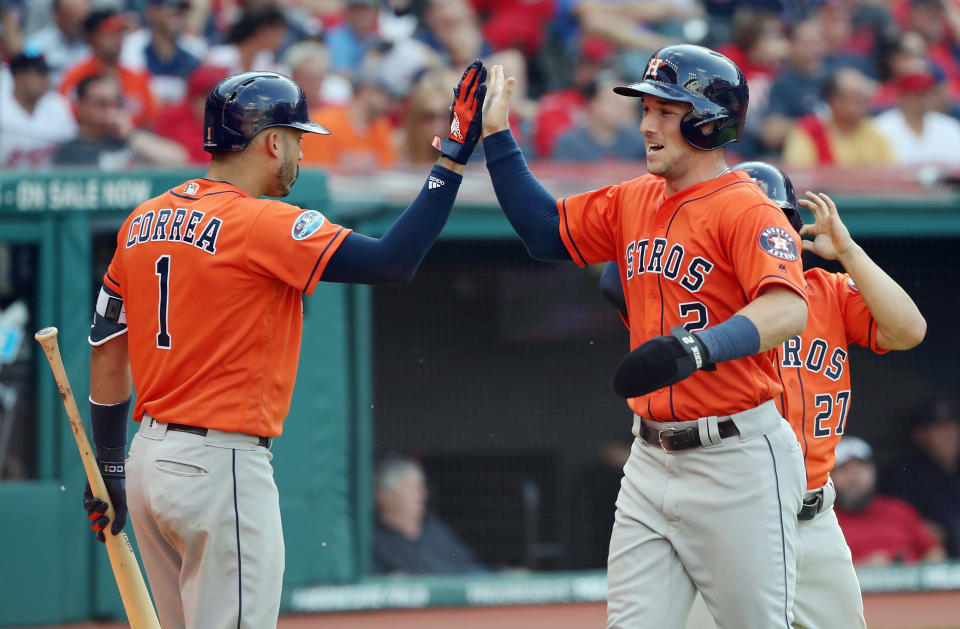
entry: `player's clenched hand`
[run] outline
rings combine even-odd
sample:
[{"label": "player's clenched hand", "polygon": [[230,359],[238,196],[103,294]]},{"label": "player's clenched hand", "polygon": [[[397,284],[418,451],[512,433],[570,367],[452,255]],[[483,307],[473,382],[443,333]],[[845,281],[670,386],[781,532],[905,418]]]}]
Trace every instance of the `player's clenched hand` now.
[{"label": "player's clenched hand", "polygon": [[841,221],[835,204],[829,196],[823,193],[815,194],[807,190],[805,199],[800,199],[798,203],[813,213],[816,221],[812,224],[803,225],[800,235],[814,235],[814,240],[803,240],[802,244],[804,251],[810,251],[825,259],[835,260],[850,249],[854,244],[847,228]]},{"label": "player's clenched hand", "polygon": [[509,128],[509,105],[516,79],[513,77],[505,78],[502,65],[495,65],[491,67],[489,83],[490,96],[485,105],[483,113],[483,138]]},{"label": "player's clenched hand", "polygon": [[[103,462],[98,457],[97,461],[100,468],[102,477],[115,513],[113,523],[110,530],[113,535],[120,534],[125,524],[127,516],[127,509],[125,493],[125,471],[123,462],[113,463]],[[91,522],[90,528],[97,532],[97,541],[105,542],[104,532],[109,522],[105,514],[108,503],[93,496],[89,483],[87,483],[84,492],[84,507],[88,514],[88,518]]]},{"label": "player's clenched hand", "polygon": [[613,388],[617,394],[627,398],[642,396],[685,379],[699,369],[716,369],[709,361],[709,356],[706,348],[694,334],[689,332],[680,325],[670,330],[670,335],[654,337],[627,354],[618,365],[613,375]]},{"label": "player's clenched hand", "polygon": [[454,89],[454,98],[451,106],[450,131],[446,138],[434,137],[433,146],[440,150],[442,155],[459,164],[466,164],[481,134],[482,112],[487,87],[485,83],[488,71],[481,60],[477,59],[467,67],[459,83]]}]

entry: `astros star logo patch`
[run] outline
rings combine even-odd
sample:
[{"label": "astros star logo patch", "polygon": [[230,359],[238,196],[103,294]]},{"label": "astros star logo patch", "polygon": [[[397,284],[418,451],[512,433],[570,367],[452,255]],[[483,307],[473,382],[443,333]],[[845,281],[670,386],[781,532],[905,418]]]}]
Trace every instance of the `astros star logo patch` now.
[{"label": "astros star logo patch", "polygon": [[759,233],[758,244],[763,251],[779,259],[790,261],[798,259],[798,247],[793,237],[787,230],[777,226],[770,226],[765,228]]}]

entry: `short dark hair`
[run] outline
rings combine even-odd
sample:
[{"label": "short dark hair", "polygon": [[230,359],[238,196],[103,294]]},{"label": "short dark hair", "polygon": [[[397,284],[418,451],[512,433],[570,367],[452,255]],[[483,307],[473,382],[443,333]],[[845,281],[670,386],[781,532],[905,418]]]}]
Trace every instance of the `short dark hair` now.
[{"label": "short dark hair", "polygon": [[45,74],[49,73],[50,69],[43,55],[38,53],[30,52],[23,52],[14,56],[9,63],[9,69],[11,74],[15,75],[21,72],[33,70]]},{"label": "short dark hair", "polygon": [[90,86],[99,81],[106,80],[107,77],[97,74],[96,74],[85,77],[79,81],[76,90],[76,96],[78,101],[85,99],[87,94],[90,90]]},{"label": "short dark hair", "polygon": [[258,11],[243,13],[239,19],[231,25],[225,40],[227,44],[235,44],[247,40],[256,33],[259,29],[269,27],[286,27],[288,23],[283,13],[275,7],[269,7]]}]

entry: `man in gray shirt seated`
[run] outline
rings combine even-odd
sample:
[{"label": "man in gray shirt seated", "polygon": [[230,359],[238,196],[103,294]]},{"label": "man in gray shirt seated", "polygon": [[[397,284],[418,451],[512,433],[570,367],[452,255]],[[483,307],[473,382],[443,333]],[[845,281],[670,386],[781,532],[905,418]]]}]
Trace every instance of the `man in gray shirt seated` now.
[{"label": "man in gray shirt seated", "polygon": [[373,572],[379,574],[407,573],[412,574],[446,574],[486,572],[484,566],[477,561],[468,545],[446,524],[435,515],[426,511],[427,490],[424,472],[416,460],[406,455],[392,454],[384,457],[377,463],[375,471],[376,524],[373,539]]}]

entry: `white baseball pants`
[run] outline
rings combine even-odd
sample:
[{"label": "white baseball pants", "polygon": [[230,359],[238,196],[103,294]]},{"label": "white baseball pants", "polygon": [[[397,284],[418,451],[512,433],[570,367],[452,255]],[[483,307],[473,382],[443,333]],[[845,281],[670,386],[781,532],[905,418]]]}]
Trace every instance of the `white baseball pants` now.
[{"label": "white baseball pants", "polygon": [[[699,418],[700,434],[711,440],[709,446],[670,453],[637,437],[624,470],[611,540],[608,564],[608,629],[683,629],[696,591],[700,591],[720,629],[790,629],[795,583],[797,518],[806,484],[801,449],[790,427],[771,402],[731,416],[741,435],[720,440],[716,433],[717,417]],[[690,422],[663,423],[661,428],[687,428]],[[639,435],[640,418],[635,416],[634,435]]]},{"label": "white baseball pants", "polygon": [[277,626],[284,564],[284,547],[277,489],[273,479],[272,454],[251,435],[210,430],[206,436],[167,430],[167,424],[145,417],[132,443],[127,464],[126,490],[129,513],[163,629],[263,629]]}]

